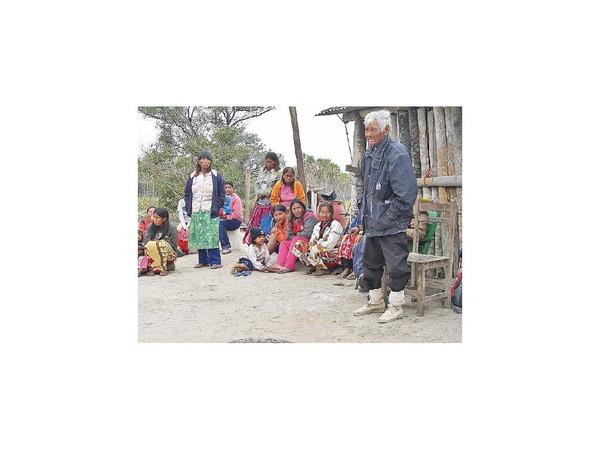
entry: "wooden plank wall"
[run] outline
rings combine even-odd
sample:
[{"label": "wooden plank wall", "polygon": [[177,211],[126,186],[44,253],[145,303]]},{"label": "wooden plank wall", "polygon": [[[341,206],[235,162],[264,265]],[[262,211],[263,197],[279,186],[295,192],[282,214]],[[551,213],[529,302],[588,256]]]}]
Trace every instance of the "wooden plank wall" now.
[{"label": "wooden plank wall", "polygon": [[[416,177],[420,178],[429,170],[429,177],[462,175],[462,107],[389,107],[392,117],[391,137],[405,145],[409,151]],[[445,187],[425,186],[418,189],[418,198],[430,198],[434,201],[446,202],[453,200],[457,202],[458,212],[458,235],[454,240],[458,243],[458,247],[462,247],[462,187]],[[363,118],[370,109],[352,113],[354,117],[347,117],[355,122],[354,147],[352,165],[357,167],[365,148]],[[438,226],[430,254],[442,255],[443,234]],[[362,184],[357,176],[353,176],[353,200],[352,209],[354,214],[356,197],[362,193]]]},{"label": "wooden plank wall", "polygon": [[[393,127],[399,141],[406,145],[410,152],[416,176],[420,178],[430,168],[431,176],[462,175],[462,107],[410,107],[400,108],[394,113],[394,109],[390,108],[397,126]],[[460,187],[425,187],[419,188],[418,196],[430,198],[434,201],[446,202],[452,200],[457,201],[458,211],[458,237],[459,247],[462,247],[462,186]],[[443,237],[441,232],[437,233],[430,251],[433,254],[441,254],[442,242]]]}]

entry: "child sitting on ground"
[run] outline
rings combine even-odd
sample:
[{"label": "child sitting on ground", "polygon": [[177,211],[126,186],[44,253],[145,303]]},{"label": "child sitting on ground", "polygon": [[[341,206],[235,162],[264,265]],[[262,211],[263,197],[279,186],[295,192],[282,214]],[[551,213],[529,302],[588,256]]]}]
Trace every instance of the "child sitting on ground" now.
[{"label": "child sitting on ground", "polygon": [[241,258],[233,265],[231,273],[235,275],[238,272],[242,272],[255,270],[263,272],[275,272],[278,270],[271,267],[272,263],[266,243],[266,237],[264,232],[259,228],[254,227],[250,229],[250,234],[251,242],[244,250],[247,257],[245,258]]}]

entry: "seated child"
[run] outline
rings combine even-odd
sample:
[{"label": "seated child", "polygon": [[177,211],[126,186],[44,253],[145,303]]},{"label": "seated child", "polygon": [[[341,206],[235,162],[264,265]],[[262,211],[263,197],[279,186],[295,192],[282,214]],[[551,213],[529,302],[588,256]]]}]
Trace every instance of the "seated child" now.
[{"label": "seated child", "polygon": [[269,234],[267,244],[270,255],[271,254],[279,251],[279,244],[286,240],[287,228],[288,228],[287,209],[283,204],[278,204],[273,207],[272,212],[274,223],[274,225]]},{"label": "seated child", "polygon": [[338,245],[340,241],[343,230],[342,225],[333,218],[334,212],[332,203],[324,201],[318,207],[320,222],[315,225],[308,245],[304,242],[297,242],[293,251],[307,268],[304,274],[310,274],[315,273],[315,277],[331,273],[330,269],[334,268],[337,264]]},{"label": "seated child", "polygon": [[263,272],[274,272],[278,270],[271,267],[272,263],[266,243],[266,237],[263,231],[259,228],[254,227],[250,229],[251,242],[244,250],[247,257],[239,259],[233,266],[231,271],[234,275],[238,272],[255,270]]}]

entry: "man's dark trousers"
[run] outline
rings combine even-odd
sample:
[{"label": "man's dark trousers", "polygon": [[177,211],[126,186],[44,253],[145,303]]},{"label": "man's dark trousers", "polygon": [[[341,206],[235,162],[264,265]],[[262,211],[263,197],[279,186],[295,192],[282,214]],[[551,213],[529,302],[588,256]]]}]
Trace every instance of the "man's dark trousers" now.
[{"label": "man's dark trousers", "polygon": [[410,277],[410,269],[407,261],[408,255],[408,240],[405,232],[401,232],[393,235],[366,237],[363,259],[363,285],[370,290],[381,288],[384,268],[387,265],[389,281],[389,287],[393,292],[401,291],[404,289]]}]

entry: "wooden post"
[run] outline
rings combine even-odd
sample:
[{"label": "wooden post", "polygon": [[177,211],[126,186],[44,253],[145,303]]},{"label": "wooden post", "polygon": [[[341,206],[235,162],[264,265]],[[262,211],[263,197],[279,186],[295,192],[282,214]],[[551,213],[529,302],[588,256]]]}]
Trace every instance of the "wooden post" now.
[{"label": "wooden post", "polygon": [[[446,124],[446,133],[449,152],[448,159],[448,171],[450,175],[462,176],[462,107],[448,107],[444,109]],[[458,250],[462,245],[462,181],[461,186],[450,190],[450,196],[451,200],[455,200],[457,205],[457,222],[455,232],[457,237],[453,257],[453,277],[458,267]]]},{"label": "wooden post", "polygon": [[[428,146],[428,138],[427,127],[426,112],[425,108],[418,108],[417,111],[418,131],[419,139],[419,152],[420,160],[421,174],[429,167]],[[432,198],[432,192],[431,188],[423,187],[423,197]]]},{"label": "wooden post", "polygon": [[[358,111],[354,113],[354,128],[353,145],[352,166],[359,167],[366,147],[366,142],[364,134],[365,128],[363,119]],[[363,189],[363,182],[360,176],[360,173],[352,173],[351,178],[351,217],[355,218],[358,213],[357,200],[362,197]]]},{"label": "wooden post", "polygon": [[[454,169],[454,175],[462,175],[462,107],[449,107],[445,108],[446,118],[446,132],[448,139],[448,146],[451,151],[449,154],[449,160],[451,160],[452,164],[449,163],[449,173]],[[462,240],[462,186],[456,188],[456,197],[458,213],[458,223],[459,247]]]},{"label": "wooden post", "polygon": [[248,217],[248,221],[246,222],[249,222],[249,214],[251,209],[250,199],[251,191],[251,178],[250,169],[251,168],[247,167],[244,172],[245,197],[245,211],[244,213],[245,217]]},{"label": "wooden post", "polygon": [[[433,110],[429,110],[427,113],[427,128],[429,139],[429,148],[428,146],[431,168],[434,177],[438,175],[438,163],[435,138],[435,128]],[[437,227],[435,232],[433,246],[433,254],[441,256],[442,254],[442,241],[441,237],[442,233],[441,227]],[[432,198],[434,202],[440,202],[438,187],[432,187]],[[437,268],[431,271],[437,273]]]},{"label": "wooden post", "polygon": [[300,139],[299,134],[299,130],[297,118],[296,107],[290,106],[289,108],[293,133],[293,138],[295,150],[297,166],[298,174],[298,180],[301,182],[305,189],[307,189],[305,174],[304,170],[302,153]]},{"label": "wooden post", "polygon": [[[448,176],[448,152],[446,140],[446,130],[444,112],[443,107],[433,107],[435,142],[435,151],[437,158],[437,171],[436,175],[441,176]],[[440,187],[438,190],[439,201],[443,203],[448,203],[448,193],[445,187]]]},{"label": "wooden post", "polygon": [[[411,161],[413,165],[413,171],[415,167],[412,151],[412,146],[410,130],[408,116],[408,112],[399,112],[398,115],[399,142],[405,146],[411,158]],[[419,163],[420,166],[420,160]]]},{"label": "wooden post", "polygon": [[418,125],[417,112],[416,108],[410,107],[406,116],[406,120],[408,124],[409,134],[410,149],[412,162],[416,178],[421,177],[421,162],[419,148],[419,129]]},{"label": "wooden post", "polygon": [[439,176],[427,178],[417,178],[417,186],[422,187],[422,186],[441,187],[451,188],[452,187],[462,187],[462,175],[453,175],[451,176]]},{"label": "wooden post", "polygon": [[394,112],[390,111],[391,126],[389,134],[392,139],[398,142],[399,141],[398,124],[398,118],[396,112]]}]

